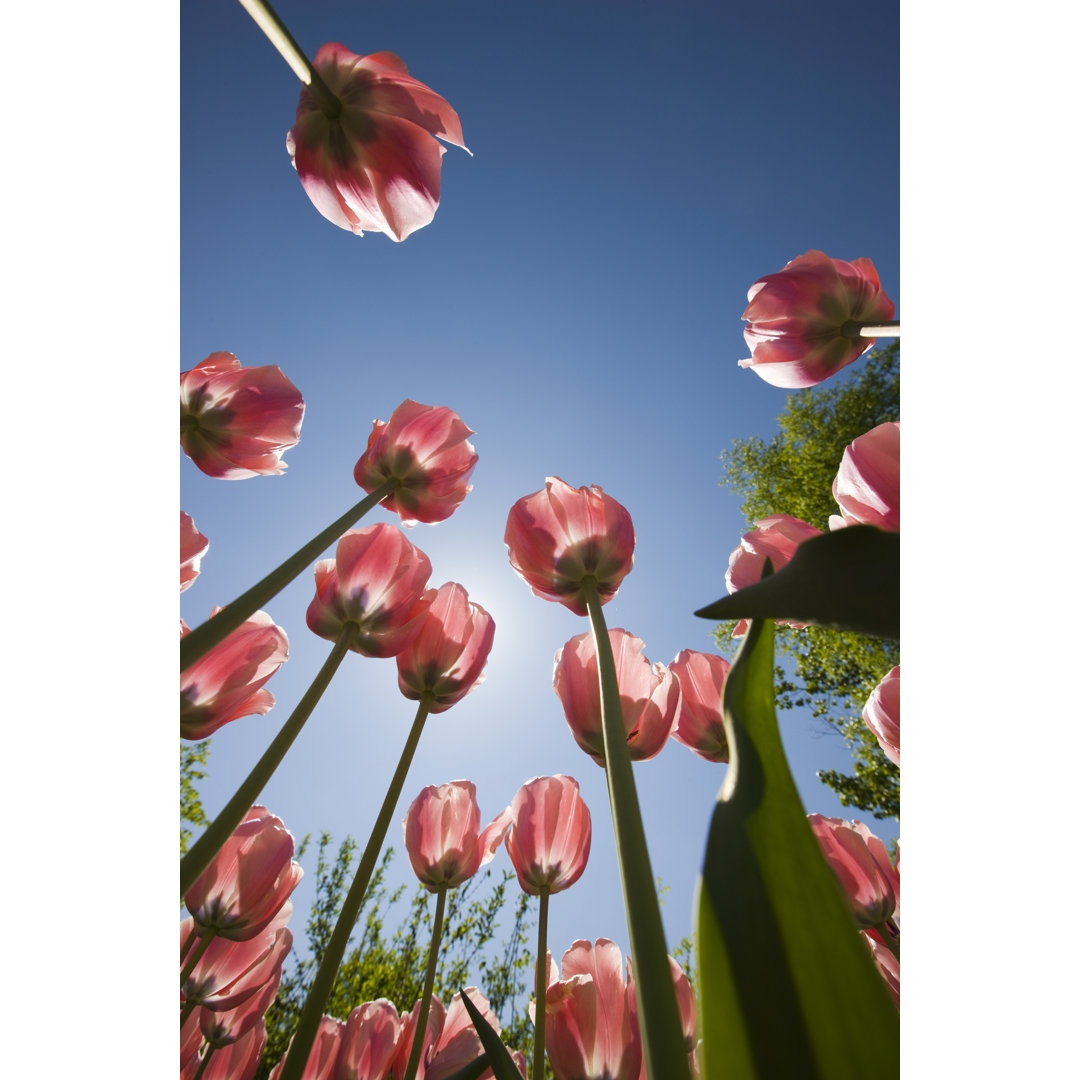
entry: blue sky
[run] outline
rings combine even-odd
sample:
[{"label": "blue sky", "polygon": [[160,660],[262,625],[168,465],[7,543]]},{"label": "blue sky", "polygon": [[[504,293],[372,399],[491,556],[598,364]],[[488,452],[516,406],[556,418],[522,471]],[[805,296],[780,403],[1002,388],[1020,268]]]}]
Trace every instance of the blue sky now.
[{"label": "blue sky", "polygon": [[[577,938],[627,940],[602,771],[575,746],[551,686],[553,653],[588,622],[532,596],[508,565],[502,538],[509,506],[556,474],[574,485],[599,484],[629,509],[638,532],[635,568],[605,611],[609,624],[643,637],[650,660],[669,663],[682,648],[711,649],[710,624],[691,612],[722,594],[727,558],[745,527],[736,496],[720,488],[719,454],[734,438],[771,434],[786,394],[739,367],[746,288],[811,247],[839,258],[870,257],[900,311],[898,17],[895,5],[747,5],[734,12],[715,4],[281,4],[278,11],[308,55],[334,39],[357,53],[392,50],[458,110],[472,158],[451,146],[443,160],[442,203],[432,224],[398,245],[378,233],[357,238],[321,219],[303,192],[284,148],[300,85],[238,4],[196,1],[181,9],[180,368],[189,369],[214,350],[234,351],[244,365],[278,364],[308,403],[302,437],[283,476],[224,483],[180,461],[181,504],[211,541],[201,577],[183,597],[180,610],[192,626],[228,601],[359,498],[351,475],[375,417],[385,419],[404,398],[451,407],[477,432],[474,490],[450,521],[408,534],[433,560],[432,585],[457,580],[496,618],[496,638],[484,685],[452,710],[429,721],[396,818],[424,785],[472,778],[486,821],[532,776],[563,771],[578,778],[594,819],[593,857],[581,881],[552,903],[548,943],[557,957]],[[323,830],[365,840],[414,712],[397,691],[394,663],[350,656],[262,799],[298,837]],[[708,818],[725,772],[671,740],[658,758],[635,766],[654,870],[667,888],[662,911],[670,947],[687,933]],[[211,816],[224,803],[298,700],[331,647],[304,626],[314,581],[309,570],[266,608],[290,636],[291,659],[268,684],[279,704],[267,717],[239,720],[215,734],[204,798]],[[783,733],[807,810],[850,817],[814,773],[850,762],[844,743],[806,715],[784,714]],[[397,823],[391,829],[400,880],[411,881]],[[298,922],[312,895],[303,886],[297,895]],[[885,838],[896,834],[896,823],[870,823]],[[394,520],[379,509],[360,524]]]}]

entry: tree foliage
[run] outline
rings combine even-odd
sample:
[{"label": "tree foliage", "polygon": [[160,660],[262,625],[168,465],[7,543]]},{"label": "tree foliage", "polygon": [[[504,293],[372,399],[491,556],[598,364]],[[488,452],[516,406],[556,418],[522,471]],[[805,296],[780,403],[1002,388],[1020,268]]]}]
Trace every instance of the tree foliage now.
[{"label": "tree foliage", "polygon": [[[494,940],[513,874],[505,872],[489,891],[483,888],[493,874],[488,869],[448,893],[434,993],[446,1004],[463,985],[478,985],[501,1022],[503,1039],[510,1045],[524,1049],[531,1045],[532,1026],[525,1011],[523,996],[531,985],[534,961],[528,949],[528,896],[520,894],[509,936],[490,954],[487,948]],[[386,997],[403,1013],[410,1010],[421,995],[434,914],[433,895],[419,884],[407,901],[406,914],[392,931],[388,926],[389,911],[405,897],[405,885],[389,891],[385,876],[395,853],[388,847],[374,873],[358,917],[353,945],[338,971],[325,1012],[344,1021],[358,1004]],[[316,869],[316,893],[307,924],[308,953],[303,960],[292,953],[276,997],[266,1015],[267,1043],[257,1076],[263,1080],[286,1051],[311,984],[330,939],[353,875],[350,871],[357,843],[347,836],[331,859],[331,835],[321,834]]]},{"label": "tree foliage", "polygon": [[[899,345],[895,342],[876,349],[848,376],[789,394],[778,420],[778,431],[768,442],[759,437],[734,440],[732,449],[721,454],[725,484],[743,497],[741,510],[749,523],[777,513],[788,513],[826,532],[830,515],[838,513],[831,489],[846,444],[879,424],[900,419]],[[812,627],[801,630],[777,626],[776,647],[795,662],[777,669],[777,706],[783,709],[804,707],[842,733],[853,755],[854,774],[829,770],[818,773],[821,780],[836,792],[841,803],[872,813],[876,818],[899,817],[899,771],[885,756],[861,718],[863,706],[876,685],[900,659],[897,643],[853,633]],[[733,652],[732,621],[719,625],[715,636],[722,651]]]},{"label": "tree foliage", "polygon": [[[202,828],[209,824],[194,783],[203,779],[208,775],[205,770],[210,746],[210,739],[194,744],[181,743],[180,758],[180,820],[198,828]],[[182,825],[180,831],[180,854],[185,854],[193,837],[193,830]]]}]

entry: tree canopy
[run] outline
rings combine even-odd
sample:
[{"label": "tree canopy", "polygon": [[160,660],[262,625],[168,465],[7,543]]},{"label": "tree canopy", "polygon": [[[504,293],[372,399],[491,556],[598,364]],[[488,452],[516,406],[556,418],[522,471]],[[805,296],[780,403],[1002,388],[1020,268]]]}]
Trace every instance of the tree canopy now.
[{"label": "tree canopy", "polygon": [[[826,532],[830,515],[838,512],[830,489],[847,444],[879,424],[900,419],[899,344],[894,342],[874,349],[850,374],[789,395],[778,420],[778,432],[767,441],[759,437],[734,440],[732,449],[721,454],[725,485],[743,496],[741,509],[750,528],[754,521],[779,513],[790,514]],[[777,704],[779,708],[808,707],[813,715],[835,727],[847,741],[853,755],[853,775],[827,769],[818,775],[835,792],[842,803],[872,813],[876,818],[899,817],[899,770],[887,758],[861,717],[863,706],[877,683],[899,662],[899,644],[851,632],[812,627],[800,630],[779,626],[776,637],[777,650],[795,662],[777,669]],[[732,621],[719,625],[715,635],[720,649],[730,654]]]}]

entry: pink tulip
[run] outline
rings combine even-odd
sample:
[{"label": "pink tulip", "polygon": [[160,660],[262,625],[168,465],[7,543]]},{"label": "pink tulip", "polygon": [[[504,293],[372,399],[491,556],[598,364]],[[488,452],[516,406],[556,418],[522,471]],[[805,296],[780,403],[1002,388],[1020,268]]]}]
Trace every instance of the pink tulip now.
[{"label": "pink tulip", "polygon": [[789,389],[815,385],[857,359],[874,344],[873,340],[857,336],[857,325],[889,322],[895,314],[894,304],[881,289],[877,273],[870,259],[860,258],[850,262],[828,258],[823,252],[812,250],[788,262],[781,271],[758,279],[748,291],[749,303],[742,317],[749,322],[743,333],[753,357],[739,361],[740,367],[750,367],[769,384]]},{"label": "pink tulip", "polygon": [[[345,1024],[333,1017],[322,1016],[313,1044],[300,1080],[336,1080],[335,1072],[345,1031]],[[289,1051],[271,1071],[269,1080],[279,1080]]]},{"label": "pink tulip", "polygon": [[310,89],[301,90],[295,124],[287,134],[287,148],[304,189],[320,214],[331,222],[360,236],[364,230],[381,231],[398,242],[432,221],[440,199],[441,159],[446,150],[432,135],[465,150],[459,117],[446,101],[427,86],[410,77],[405,63],[393,53],[382,52],[360,57],[337,43],[326,43],[317,52],[313,66],[342,105],[339,116],[325,115]]},{"label": "pink tulip", "polygon": [[346,1022],[332,1080],[384,1080],[392,1065],[397,1052],[402,1023],[395,1006],[384,998],[362,1004],[353,1009]]},{"label": "pink tulip", "polygon": [[334,559],[321,560],[315,564],[316,595],[307,612],[307,624],[317,635],[336,641],[348,622],[356,624],[350,649],[368,657],[389,657],[401,652],[420,631],[434,593],[424,593],[431,571],[431,563],[424,553],[409,542],[399,530],[390,524],[382,523],[347,532],[339,539]]},{"label": "pink tulip", "polygon": [[356,483],[370,494],[392,477],[403,481],[399,490],[381,501],[384,508],[400,515],[403,525],[410,526],[417,522],[434,523],[448,519],[472,489],[468,482],[479,457],[467,437],[473,433],[453,410],[446,407],[433,407],[406,400],[393,413],[388,422],[375,420],[366,450],[353,469]]},{"label": "pink tulip", "polygon": [[[644,642],[623,629],[611,629],[609,635],[613,652],[630,760],[647,760],[659,753],[670,734],[679,706],[678,684],[670,671],[661,663],[651,664],[643,654]],[[605,765],[597,658],[592,633],[584,633],[571,638],[555,655],[554,688],[562,703],[566,720],[578,744],[599,765]]]},{"label": "pink tulip", "polygon": [[584,940],[575,941],[563,957],[563,979],[559,981],[557,968],[549,956],[546,1001],[546,1045],[548,1060],[557,1080],[638,1080],[642,1066],[642,1052],[632,991],[624,978],[622,954],[617,945],[601,937],[594,945]]},{"label": "pink tulip", "polygon": [[419,880],[432,892],[444,886],[454,888],[475,874],[477,870],[491,860],[510,824],[510,810],[506,810],[481,831],[474,783],[467,781],[455,781],[436,787],[426,786],[409,808],[403,823],[405,843],[411,864]]},{"label": "pink tulip", "polygon": [[409,700],[427,700],[432,714],[445,711],[458,702],[484,680],[483,670],[492,646],[495,628],[494,620],[482,607],[469,601],[467,590],[455,583],[447,583],[435,592],[417,636],[397,656],[399,689]]},{"label": "pink tulip", "polygon": [[506,848],[523,891],[530,895],[561,892],[576,882],[586,868],[591,846],[591,817],[575,779],[561,775],[533,778],[517,791],[510,807],[511,827],[506,836]]},{"label": "pink tulip", "polygon": [[512,566],[537,596],[563,604],[577,615],[588,615],[583,584],[586,577],[594,578],[601,604],[611,599],[633,564],[635,537],[632,521],[626,509],[596,486],[574,489],[557,477],[548,477],[545,489],[518,500],[510,510],[504,539]]},{"label": "pink tulip", "polygon": [[861,822],[852,822],[811,813],[808,819],[826,858],[848,898],[855,920],[860,928],[875,928],[892,917],[897,909],[900,888],[899,873],[890,860],[884,843]]},{"label": "pink tulip", "polygon": [[[432,995],[423,1048],[415,1080],[444,1080],[478,1057],[484,1050],[459,994],[454,994],[448,1009],[444,1007],[437,996]],[[418,1000],[411,1012],[402,1016],[397,1056],[393,1063],[392,1080],[400,1080],[405,1075],[421,1004]],[[500,1025],[487,1000],[475,987],[465,987],[470,1000],[496,1033],[500,1033]],[[493,1080],[494,1075],[490,1068],[481,1073],[479,1080]]]},{"label": "pink tulip", "polygon": [[839,505],[841,513],[830,517],[830,530],[853,524],[870,524],[887,531],[900,531],[900,422],[886,422],[857,438],[845,448],[839,470],[832,486],[833,495]]},{"label": "pink tulip", "polygon": [[219,1049],[237,1042],[250,1030],[263,1022],[267,1010],[275,998],[280,984],[281,970],[280,966],[273,971],[269,980],[244,1002],[230,1010],[213,1010],[204,1007],[199,1009],[200,1030],[209,1045]]},{"label": "pink tulip", "polygon": [[192,1080],[198,1070],[200,1063],[200,1056],[199,1052],[203,1042],[203,1038],[199,1023],[199,1014],[202,1010],[195,1008],[181,1025],[180,1040],[180,1080]]},{"label": "pink tulip", "polygon": [[725,732],[721,704],[722,689],[730,667],[729,662],[721,656],[684,649],[676,656],[669,669],[677,679],[680,692],[680,708],[671,735],[705,760],[725,764],[729,759],[729,749]]},{"label": "pink tulip", "polygon": [[298,443],[305,406],[301,394],[276,365],[244,368],[233,353],[216,352],[180,377],[180,439],[183,450],[201,471],[214,478],[233,479],[282,473],[287,466],[280,458],[284,452]]},{"label": "pink tulip", "polygon": [[[732,593],[760,581],[766,558],[771,560],[774,573],[790,561],[799,545],[805,540],[821,535],[821,531],[796,518],[786,514],[779,514],[755,521],[755,528],[742,535],[739,546],[731,554],[725,578],[728,592]],[[744,637],[748,625],[746,620],[741,620],[732,631],[732,637]],[[789,625],[795,628],[804,628],[807,624],[777,619],[781,625]]]},{"label": "pink tulip", "polygon": [[209,1064],[201,1074],[200,1080],[252,1080],[255,1076],[266,1042],[266,1032],[265,1023],[261,1018],[236,1041],[213,1051]]},{"label": "pink tulip", "polygon": [[184,591],[192,584],[199,573],[201,558],[209,548],[209,541],[197,528],[189,515],[180,511],[180,593]]},{"label": "pink tulip", "polygon": [[871,694],[864,708],[862,716],[865,723],[875,735],[881,748],[889,759],[899,767],[900,763],[900,666],[895,666],[881,681]]},{"label": "pink tulip", "polygon": [[[674,985],[677,1004],[692,1076],[699,1076],[695,1055],[698,1042],[696,1035],[696,1010],[692,988],[682,967],[673,957],[668,955],[669,965]],[[627,961],[628,981],[628,998],[633,1002],[635,993],[632,962],[628,956]],[[647,1070],[643,1059],[638,1080],[647,1080]],[[636,1004],[632,1016],[632,1022],[637,1029]]]},{"label": "pink tulip", "polygon": [[[182,1001],[217,1011],[228,1011],[241,1005],[268,983],[276,972],[280,972],[284,960],[292,946],[292,935],[286,926],[292,914],[292,901],[287,899],[272,920],[260,933],[249,939],[237,941],[215,936],[190,973],[181,988]],[[181,943],[188,943],[195,928],[194,919],[189,917],[181,923]],[[197,938],[188,948],[198,948]]]},{"label": "pink tulip", "polygon": [[279,819],[260,806],[255,806],[230,836],[208,867],[199,877],[183,899],[201,933],[211,932],[234,941],[246,941],[259,935],[274,919],[303,875],[302,869],[292,858],[294,847],[293,838]]},{"label": "pink tulip", "polygon": [[[263,686],[288,658],[288,640],[285,633],[265,612],[259,611],[243,623],[220,643],[181,673],[180,706],[180,736],[190,740],[204,739],[225,724],[241,717],[266,714],[274,704],[274,696]],[[181,638],[189,632],[187,625],[181,622]],[[222,609],[214,607],[211,617]]]},{"label": "pink tulip", "polygon": [[861,934],[865,940],[880,974],[897,1008],[900,1008],[900,960],[884,942],[878,930],[874,929],[863,929]]}]

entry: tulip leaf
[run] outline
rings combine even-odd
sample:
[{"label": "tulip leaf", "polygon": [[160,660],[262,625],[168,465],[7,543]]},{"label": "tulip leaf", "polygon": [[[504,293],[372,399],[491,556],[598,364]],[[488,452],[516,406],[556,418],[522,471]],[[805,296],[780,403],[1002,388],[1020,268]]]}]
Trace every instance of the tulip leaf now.
[{"label": "tulip leaf", "polygon": [[790,562],[776,573],[696,611],[695,615],[710,619],[780,619],[860,632],[873,636],[900,640],[899,556],[900,535],[867,525],[853,525],[801,542]]},{"label": "tulip leaf", "polygon": [[486,1053],[488,1064],[497,1080],[522,1080],[522,1076],[502,1040],[471,1001],[464,988],[460,990],[461,1000],[469,1015]]},{"label": "tulip leaf", "polygon": [[486,1052],[482,1054],[458,1070],[446,1077],[445,1080],[478,1080],[488,1068],[489,1060]]},{"label": "tulip leaf", "polygon": [[731,760],[712,817],[695,902],[697,988],[704,1080],[882,1080],[899,1074],[899,1015],[855,925],[848,903],[809,825],[783,751],[775,713],[773,681],[773,623],[768,619],[754,620],[725,681],[722,704]]}]

